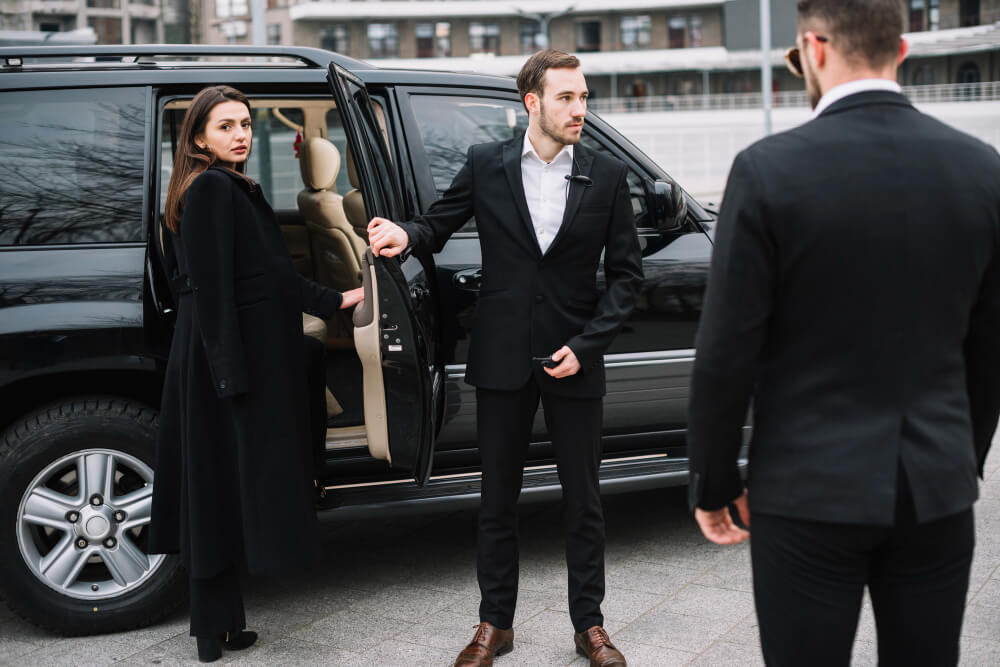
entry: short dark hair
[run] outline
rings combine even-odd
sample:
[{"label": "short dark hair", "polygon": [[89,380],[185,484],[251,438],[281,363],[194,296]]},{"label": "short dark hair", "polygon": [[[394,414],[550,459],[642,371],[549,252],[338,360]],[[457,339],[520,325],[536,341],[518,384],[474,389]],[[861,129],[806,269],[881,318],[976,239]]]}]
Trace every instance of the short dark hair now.
[{"label": "short dark hair", "polygon": [[577,57],[559,50],[548,49],[534,53],[522,67],[517,77],[517,86],[523,104],[527,93],[534,93],[540,97],[544,92],[545,74],[548,69],[557,68],[575,69],[580,67],[580,62]]},{"label": "short dark hair", "polygon": [[813,22],[823,23],[823,29],[831,34],[826,35],[850,63],[875,67],[883,67],[894,61],[897,56],[905,23],[905,4],[903,0],[799,0],[797,5],[799,31],[814,30]]}]

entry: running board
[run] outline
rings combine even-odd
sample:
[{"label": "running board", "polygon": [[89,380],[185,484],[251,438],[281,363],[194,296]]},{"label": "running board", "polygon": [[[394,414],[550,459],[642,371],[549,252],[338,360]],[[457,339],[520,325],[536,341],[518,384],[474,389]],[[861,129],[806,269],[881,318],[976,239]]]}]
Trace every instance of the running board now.
[{"label": "running board", "polygon": [[[433,476],[422,488],[411,480],[403,480],[327,486],[327,494],[334,497],[338,503],[330,512],[339,516],[356,513],[362,515],[390,508],[397,513],[404,507],[426,509],[436,506],[448,509],[478,505],[481,481],[479,472]],[[600,470],[601,493],[630,492],[662,487],[686,485],[688,480],[688,461],[686,457],[668,458],[663,454],[603,460]],[[545,465],[525,468],[521,499],[525,501],[539,501],[557,499],[562,495],[555,465]]]}]

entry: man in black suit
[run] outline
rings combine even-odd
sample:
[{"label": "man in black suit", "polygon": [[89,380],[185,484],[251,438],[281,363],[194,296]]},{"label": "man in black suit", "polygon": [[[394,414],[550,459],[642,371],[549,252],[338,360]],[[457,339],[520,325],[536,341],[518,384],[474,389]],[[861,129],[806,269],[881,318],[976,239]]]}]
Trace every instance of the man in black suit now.
[{"label": "man in black suit", "polygon": [[[690,404],[691,502],[703,533],[715,543],[734,543],[749,536],[730,517],[730,502],[750,527],[754,588],[764,657],[769,665],[848,665],[865,585],[870,590],[877,626],[880,665],[955,665],[974,540],[972,506],[978,495],[977,479],[996,425],[1000,401],[1000,163],[996,150],[916,111],[896,85],[896,68],[906,54],[901,0],[800,0],[796,50],[789,52],[789,65],[803,70],[815,118],[798,128],[762,140],[736,156],[723,199],[705,305],[697,338]],[[753,424],[747,492],[736,468],[742,430],[752,396]]]},{"label": "man in black suit", "polygon": [[[409,246],[437,252],[453,232],[475,215],[483,256],[483,275],[465,380],[477,388],[477,431],[483,471],[476,564],[481,592],[480,625],[472,643],[460,654],[457,665],[491,664],[494,656],[511,649],[518,574],[517,504],[533,420],[541,399],[563,490],[570,610],[577,648],[596,665],[625,665],[604,631],[600,605],[604,595],[604,528],[599,489],[602,401],[605,390],[603,354],[631,310],[642,279],[640,254],[623,162],[578,146],[586,112],[587,86],[576,57],[548,49],[529,58],[518,77],[518,87],[529,116],[529,129],[511,140],[471,146],[464,165],[443,197],[414,221],[397,224],[377,217],[368,225],[371,245],[376,255],[393,256]],[[597,273],[603,251],[607,291],[598,291]]]}]

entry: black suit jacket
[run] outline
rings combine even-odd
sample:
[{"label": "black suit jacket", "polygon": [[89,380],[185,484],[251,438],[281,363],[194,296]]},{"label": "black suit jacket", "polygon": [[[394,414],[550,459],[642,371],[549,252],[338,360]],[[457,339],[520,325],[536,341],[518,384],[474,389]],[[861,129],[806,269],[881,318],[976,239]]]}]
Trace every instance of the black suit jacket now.
[{"label": "black suit jacket", "polygon": [[886,525],[893,523],[897,472],[902,465],[912,488],[918,518],[921,522],[967,510],[978,496],[976,473],[986,454],[1000,411],[1000,160],[996,150],[915,110],[901,94],[867,91],[846,97],[806,124],[758,142],[736,157],[723,199],[705,305],[698,332],[690,402],[691,503],[714,510],[735,498],[743,487],[735,465],[748,405],[753,398],[753,425],[748,482],[751,511],[809,520]]},{"label": "black suit jacket", "polygon": [[[524,193],[520,166],[523,133],[508,141],[474,145],[469,149],[466,162],[442,197],[417,219],[401,224],[415,246],[437,253],[453,232],[475,215],[482,251],[483,279],[472,333],[466,381],[477,387],[500,390],[520,390],[534,373],[543,389],[560,395],[578,397],[599,397],[605,393],[603,354],[632,309],[642,279],[641,259],[627,182],[627,168],[622,162],[576,145],[574,172],[590,177],[592,186],[571,183],[561,228],[544,256],[538,245]],[[577,375],[562,379],[550,378],[532,358],[549,355],[567,344],[577,356],[583,369]],[[603,251],[607,290],[601,292],[596,280]]]}]

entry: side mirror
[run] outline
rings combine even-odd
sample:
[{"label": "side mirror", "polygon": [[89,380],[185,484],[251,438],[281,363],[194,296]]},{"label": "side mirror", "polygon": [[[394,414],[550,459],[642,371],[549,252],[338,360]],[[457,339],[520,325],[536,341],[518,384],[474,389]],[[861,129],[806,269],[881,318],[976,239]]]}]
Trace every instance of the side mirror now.
[{"label": "side mirror", "polygon": [[683,191],[676,182],[664,180],[658,180],[653,183],[654,189],[654,217],[658,230],[661,234],[678,232],[683,228],[687,212],[687,202]]}]

